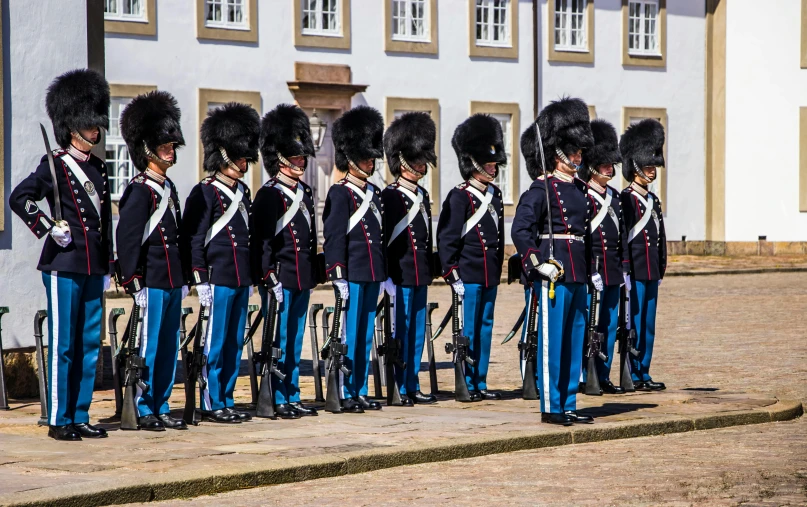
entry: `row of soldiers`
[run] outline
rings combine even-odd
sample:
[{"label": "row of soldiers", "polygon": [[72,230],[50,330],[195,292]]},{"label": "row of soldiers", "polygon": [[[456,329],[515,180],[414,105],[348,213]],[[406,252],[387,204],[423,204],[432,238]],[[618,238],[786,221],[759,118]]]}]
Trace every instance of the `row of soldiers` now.
[{"label": "row of soldiers", "polygon": [[[183,208],[168,172],[184,142],[177,103],[168,92],[156,91],[136,97],[121,113],[120,129],[137,173],[120,198],[114,259],[111,196],[106,164],[90,152],[108,126],[109,86],[101,75],[80,69],[58,77],[47,90],[46,105],[60,149],[53,152],[55,172],[44,156],[38,168],[12,191],[10,206],[39,238],[47,236],[38,267],[46,289],[49,315],[48,398],[49,436],[62,440],[105,437],[106,431],[88,422],[100,337],[102,298],[113,273],[144,314],[139,352],[144,361],[146,390],[137,389],[138,426],[144,430],[187,429],[184,421],[171,417],[168,402],[175,376],[182,299],[193,285],[208,314],[201,413],[204,420],[232,424],[251,419],[249,413],[235,409],[233,394],[241,358],[249,297],[257,284],[265,313],[270,297],[278,303],[277,344],[282,353],[277,367],[286,377],[275,385],[275,412],[283,419],[317,415],[317,410],[300,402],[299,364],[311,288],[329,280],[344,303],[342,341],[347,345],[346,370],[339,383],[342,411],[352,413],[381,409],[381,404],[368,398],[368,376],[378,294],[394,299],[394,331],[406,368],[395,367],[395,379],[404,405],[435,403],[435,397],[421,393],[417,375],[425,339],[427,286],[441,275],[463,303],[464,329],[471,359],[464,373],[471,401],[501,398],[486,387],[495,302],[504,259],[505,231],[502,192],[492,183],[507,160],[501,126],[495,118],[477,113],[458,126],[452,140],[464,182],[450,190],[442,206],[434,241],[429,193],[417,182],[436,167],[436,126],[427,113],[406,113],[386,129],[379,111],[362,105],[344,113],[332,126],[336,168],[347,176],[329,189],[323,213],[324,255],[318,256],[315,208],[312,189],[301,180],[315,151],[306,114],[294,105],[280,105],[262,117],[248,105],[231,103],[210,111],[200,128],[207,176],[192,189]],[[580,374],[588,284],[604,292],[604,314],[611,311],[609,289],[623,285],[638,292],[634,314],[641,352],[632,369],[638,389],[663,389],[649,377],[657,288],[665,266],[663,223],[659,201],[647,188],[660,164],[664,135],[659,124],[643,122],[629,129],[622,138],[623,172],[632,183],[619,197],[607,185],[620,155],[613,126],[590,121],[583,101],[564,98],[548,106],[522,136],[522,148],[533,184],[519,201],[511,237],[523,261],[523,283],[540,298],[542,367],[537,368],[543,420],[553,423],[591,422],[576,412],[575,395]],[[270,179],[252,196],[242,180],[259,153]],[[395,182],[381,190],[368,181],[384,155]],[[57,221],[36,204],[42,199],[61,205]],[[548,205],[551,209],[555,257],[548,248]],[[606,391],[615,392],[605,363],[600,372]],[[609,332],[615,319],[602,318],[600,322]],[[547,298],[548,283],[554,287],[554,298]]]}]

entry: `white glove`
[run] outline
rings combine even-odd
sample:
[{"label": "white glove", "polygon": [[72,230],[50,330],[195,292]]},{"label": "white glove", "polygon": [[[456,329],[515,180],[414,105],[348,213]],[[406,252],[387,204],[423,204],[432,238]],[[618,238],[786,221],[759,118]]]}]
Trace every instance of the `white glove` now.
[{"label": "white glove", "polygon": [[662,282],[661,278],[659,281],[658,279],[658,286],[660,287],[662,283]]},{"label": "white glove", "polygon": [[391,278],[386,278],[388,279],[381,283],[381,296],[385,292],[391,297],[395,297],[396,291],[396,285],[392,282]]},{"label": "white glove", "polygon": [[212,304],[212,291],[209,283],[204,283],[196,286],[196,288],[200,304],[205,307],[210,307]]},{"label": "white glove", "polygon": [[537,269],[538,272],[552,282],[556,282],[559,276],[559,271],[558,267],[554,264],[549,262],[544,263],[539,265]]},{"label": "white glove", "polygon": [[347,301],[349,297],[349,291],[348,282],[343,279],[338,279],[333,281],[333,285],[336,287],[340,294],[340,296],[343,301]]},{"label": "white glove", "polygon": [[72,241],[70,228],[66,222],[62,222],[62,225],[56,224],[50,229],[50,234],[53,239],[60,247],[64,248],[68,246]]},{"label": "white glove", "polygon": [[604,287],[602,278],[600,274],[598,273],[594,273],[591,277],[591,281],[594,286],[595,289],[599,292],[603,291]]},{"label": "white glove", "polygon": [[632,288],[631,279],[630,275],[626,273],[623,273],[623,277],[625,288],[627,291],[631,291]]},{"label": "white glove", "polygon": [[465,293],[464,284],[461,280],[457,280],[450,285],[459,298],[463,298]]},{"label": "white glove", "polygon": [[135,303],[139,306],[141,310],[145,310],[147,306],[147,290],[148,289],[144,288],[134,293]]},{"label": "white glove", "polygon": [[190,290],[188,286],[187,285],[183,285],[181,289],[182,300],[184,300],[188,295]]},{"label": "white glove", "polygon": [[282,304],[284,300],[283,287],[281,283],[277,283],[272,289],[275,298],[278,304],[278,305]]},{"label": "white glove", "polygon": [[248,297],[249,298],[251,298],[254,294],[254,290],[253,286],[249,286]]},{"label": "white glove", "polygon": [[111,276],[109,275],[104,275],[104,279],[103,281],[104,287],[104,291],[106,291],[110,289],[111,285]]}]

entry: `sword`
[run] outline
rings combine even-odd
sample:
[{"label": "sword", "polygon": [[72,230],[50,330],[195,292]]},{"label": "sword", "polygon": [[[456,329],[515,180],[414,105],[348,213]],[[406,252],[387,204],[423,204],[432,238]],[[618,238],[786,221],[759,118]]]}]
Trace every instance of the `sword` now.
[{"label": "sword", "polygon": [[518,331],[522,325],[526,317],[527,307],[525,306],[512,329],[501,343],[503,345],[510,341],[515,335]]},{"label": "sword", "polygon": [[41,130],[45,144],[53,188],[54,208],[52,211],[54,220],[58,225],[62,226],[64,223],[61,212],[61,202],[53,155],[50,146],[47,134],[44,125],[40,123]]},{"label": "sword", "polygon": [[[559,268],[558,279],[563,273],[563,269],[559,262],[554,259],[554,237],[553,224],[550,200],[548,174],[545,164],[545,158],[540,129],[536,118],[535,124],[536,134],[540,155],[540,160],[544,176],[544,182],[548,221],[549,249],[549,261],[555,263]],[[554,299],[555,294],[554,285],[554,281],[550,281],[549,298]]]}]

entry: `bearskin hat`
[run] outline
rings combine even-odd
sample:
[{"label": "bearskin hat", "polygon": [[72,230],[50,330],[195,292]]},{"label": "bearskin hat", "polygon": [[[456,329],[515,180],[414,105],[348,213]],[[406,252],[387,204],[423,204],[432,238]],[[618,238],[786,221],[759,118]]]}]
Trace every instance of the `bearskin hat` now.
[{"label": "bearskin hat", "polygon": [[591,130],[588,109],[584,101],[574,98],[564,97],[558,100],[550,102],[539,114],[537,120],[541,135],[545,160],[545,165],[548,171],[553,171],[555,166],[556,149],[560,149],[565,154],[571,154],[580,149],[591,147],[594,143]]},{"label": "bearskin hat", "polygon": [[96,127],[109,130],[110,89],[106,80],[100,73],[86,69],[77,69],[65,73],[56,78],[49,86],[46,97],[46,107],[47,113],[52,122],[57,143],[63,148],[67,148],[71,142],[71,132]]},{"label": "bearskin hat", "polygon": [[206,171],[213,173],[222,168],[226,163],[219,148],[224,148],[229,159],[233,161],[243,158],[250,163],[258,161],[258,156],[260,129],[260,117],[256,110],[249,105],[232,102],[209,111],[207,117],[201,125],[200,136],[204,151],[204,160],[203,165]]},{"label": "bearskin hat", "polygon": [[185,145],[181,129],[180,122],[181,113],[176,100],[170,93],[163,91],[153,91],[138,96],[132,100],[122,112],[120,118],[120,129],[135,167],[140,171],[144,171],[148,165],[148,157],[145,150],[145,146],[154,153],[161,144],[174,143],[177,147]]},{"label": "bearskin hat", "polygon": [[279,171],[279,161],[278,154],[287,159],[298,156],[311,157],[315,155],[315,150],[311,134],[309,119],[303,110],[296,105],[286,104],[281,104],[266,114],[262,120],[260,148],[263,159],[264,168],[271,177],[276,176]]},{"label": "bearskin hat", "polygon": [[461,176],[466,180],[476,171],[472,159],[480,166],[494,162],[499,165],[506,164],[507,160],[504,145],[502,128],[500,122],[491,116],[483,113],[477,113],[468,118],[457,127],[452,138],[452,145],[457,155]]},{"label": "bearskin hat", "polygon": [[528,174],[533,181],[544,173],[537,157],[537,150],[536,131],[534,121],[522,133],[520,142],[521,152],[524,157]]},{"label": "bearskin hat", "polygon": [[600,119],[596,119],[591,122],[591,129],[594,141],[594,145],[584,151],[582,167],[579,172],[579,177],[587,182],[591,177],[592,173],[598,166],[606,164],[618,164],[622,162],[622,157],[619,149],[617,132],[612,124],[605,120]]},{"label": "bearskin hat", "polygon": [[383,158],[383,135],[384,125],[382,115],[374,108],[362,105],[347,111],[333,123],[332,139],[335,151],[335,165],[341,172],[348,172],[348,159],[356,163],[363,160]]},{"label": "bearskin hat", "polygon": [[624,178],[628,181],[633,181],[636,167],[640,168],[651,166],[665,166],[663,150],[665,139],[665,133],[662,124],[654,119],[645,119],[637,123],[629,126],[623,134],[619,142],[619,147],[623,160],[622,170]]},{"label": "bearskin hat", "polygon": [[436,126],[429,114],[425,112],[408,112],[393,121],[384,134],[384,151],[391,174],[397,178],[401,173],[401,164],[399,156],[400,154],[408,164],[430,164],[435,167],[437,160],[435,152]]}]

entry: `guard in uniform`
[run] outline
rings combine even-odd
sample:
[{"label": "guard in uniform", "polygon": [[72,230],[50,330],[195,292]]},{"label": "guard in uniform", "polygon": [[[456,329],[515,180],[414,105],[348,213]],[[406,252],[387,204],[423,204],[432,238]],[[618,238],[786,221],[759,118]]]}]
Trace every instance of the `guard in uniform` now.
[{"label": "guard in uniform", "polygon": [[631,357],[631,373],[636,390],[645,391],[663,390],[667,387],[663,383],[653,381],[649,373],[655,336],[656,306],[659,288],[666,269],[667,259],[666,239],[661,200],[647,187],[656,179],[659,169],[665,165],[663,151],[665,133],[661,123],[653,119],[646,119],[629,127],[621,137],[619,147],[624,161],[622,168],[624,179],[632,183],[620,194],[629,246],[627,250],[630,262],[630,276],[626,278],[626,288],[632,292],[630,300],[632,324],[637,334],[636,348],[639,352],[638,357]]},{"label": "guard in uniform", "polygon": [[501,190],[493,182],[499,171],[499,166],[507,163],[501,126],[496,118],[483,114],[474,114],[457,127],[452,138],[452,145],[457,155],[460,172],[465,181],[450,190],[443,204],[438,223],[437,235],[438,251],[444,279],[463,301],[464,333],[470,339],[469,355],[475,362],[475,366],[465,365],[466,382],[472,401],[487,399],[500,399],[501,394],[487,390],[487,376],[489,364],[495,303],[503,265],[505,240],[504,214]]},{"label": "guard in uniform", "polygon": [[[544,152],[544,167],[552,172],[547,177],[535,180],[520,198],[512,226],[512,239],[522,259],[523,269],[539,300],[538,317],[539,322],[538,341],[539,361],[538,375],[543,422],[568,426],[575,422],[592,422],[592,418],[576,413],[576,396],[581,368],[586,321],[587,284],[589,277],[598,290],[602,289],[599,274],[590,275],[590,240],[588,235],[590,210],[586,184],[575,176],[582,159],[581,150],[593,145],[587,105],[579,99],[563,98],[548,105],[537,118]],[[552,223],[547,218],[547,181],[549,185],[549,203],[552,207]],[[550,256],[550,225],[554,234],[554,258]],[[535,158],[540,157],[540,151],[536,150]]]},{"label": "guard in uniform", "polygon": [[429,193],[416,182],[427,175],[429,165],[435,168],[437,160],[435,153],[436,125],[427,112],[409,112],[394,120],[384,134],[384,149],[390,173],[397,179],[381,193],[384,206],[384,233],[387,243],[387,265],[389,278],[384,289],[393,294],[395,311],[394,336],[401,341],[402,359],[407,368],[394,367],[403,405],[436,403],[436,397],[421,393],[418,376],[426,333],[426,316],[428,288],[433,278],[432,222]]},{"label": "guard in uniform", "polygon": [[[601,294],[598,330],[606,337],[605,352],[608,357],[607,361],[596,358],[598,379],[603,392],[611,394],[621,394],[625,391],[610,380],[610,373],[613,362],[617,330],[621,287],[629,275],[630,264],[627,255],[627,235],[618,191],[608,185],[622,159],[619,149],[617,131],[608,121],[597,119],[591,122],[594,145],[584,151],[582,166],[578,173],[581,179],[588,182],[588,196],[591,206],[592,219],[590,223],[593,270],[598,267],[597,271],[603,280],[604,289]],[[581,383],[586,380],[586,364],[584,360]]]},{"label": "guard in uniform", "polygon": [[116,233],[120,277],[126,293],[134,295],[135,303],[140,307],[143,320],[140,351],[147,367],[145,381],[149,387],[147,392],[138,391],[136,399],[141,430],[162,431],[166,428],[187,429],[185,422],[170,416],[168,401],[173,387],[179,346],[179,331],[182,299],[187,295],[187,273],[180,250],[181,212],[176,188],[165,173],[176,161],[176,149],[185,144],[180,125],[180,111],[173,96],[162,90],[137,96],[121,113],[120,128],[135,168],[141,172],[130,181],[119,203],[119,220]]},{"label": "guard in uniform", "polygon": [[323,213],[324,251],[327,277],[338,291],[344,303],[342,334],[348,349],[345,363],[351,374],[343,378],[342,401],[344,412],[359,413],[368,410],[381,410],[381,404],[367,399],[370,358],[380,283],[386,280],[385,240],[382,228],[384,208],[379,189],[367,180],[375,171],[377,159],[383,156],[383,120],[379,111],[367,106],[358,106],[346,112],[334,122],[332,138],[335,151],[335,167],[348,175],[329,189]]},{"label": "guard in uniform", "polygon": [[261,125],[261,152],[265,169],[271,178],[257,192],[253,203],[252,244],[253,271],[258,282],[263,307],[267,308],[268,291],[272,290],[278,303],[277,340],[282,353],[276,368],[286,375],[283,381],[274,381],[275,411],[280,418],[296,418],[300,416],[317,416],[317,410],[300,402],[299,369],[311,289],[316,286],[315,265],[317,250],[316,218],[312,189],[301,180],[305,173],[308,158],[316,156],[308,118],[304,111],[295,105],[281,104],[264,116]]},{"label": "guard in uniform", "polygon": [[[46,98],[46,110],[53,124],[56,141],[61,148],[53,152],[55,175],[51,174],[47,156],[42,158],[38,167],[15,188],[9,197],[9,206],[39,239],[47,235],[37,269],[41,272],[48,299],[48,412],[49,436],[58,440],[106,437],[106,431],[89,424],[88,410],[91,404],[101,337],[102,295],[109,286],[109,276],[113,255],[111,208],[106,165],[89,151],[101,140],[101,128],[108,129],[109,86],[101,74],[88,70],[74,70],[59,76],[49,87]],[[62,221],[56,222],[35,203],[45,198],[54,210],[54,192],[60,196]]]},{"label": "guard in uniform", "polygon": [[241,361],[249,300],[253,283],[250,261],[250,190],[242,179],[249,169],[249,164],[258,161],[260,117],[250,105],[229,103],[210,111],[201,126],[200,136],[204,151],[203,167],[210,174],[192,189],[185,206],[182,237],[190,254],[191,283],[195,285],[200,302],[209,312],[204,351],[208,359],[202,370],[207,385],[200,397],[202,420],[221,423],[237,423],[251,419],[251,414],[235,410],[233,394]]}]

